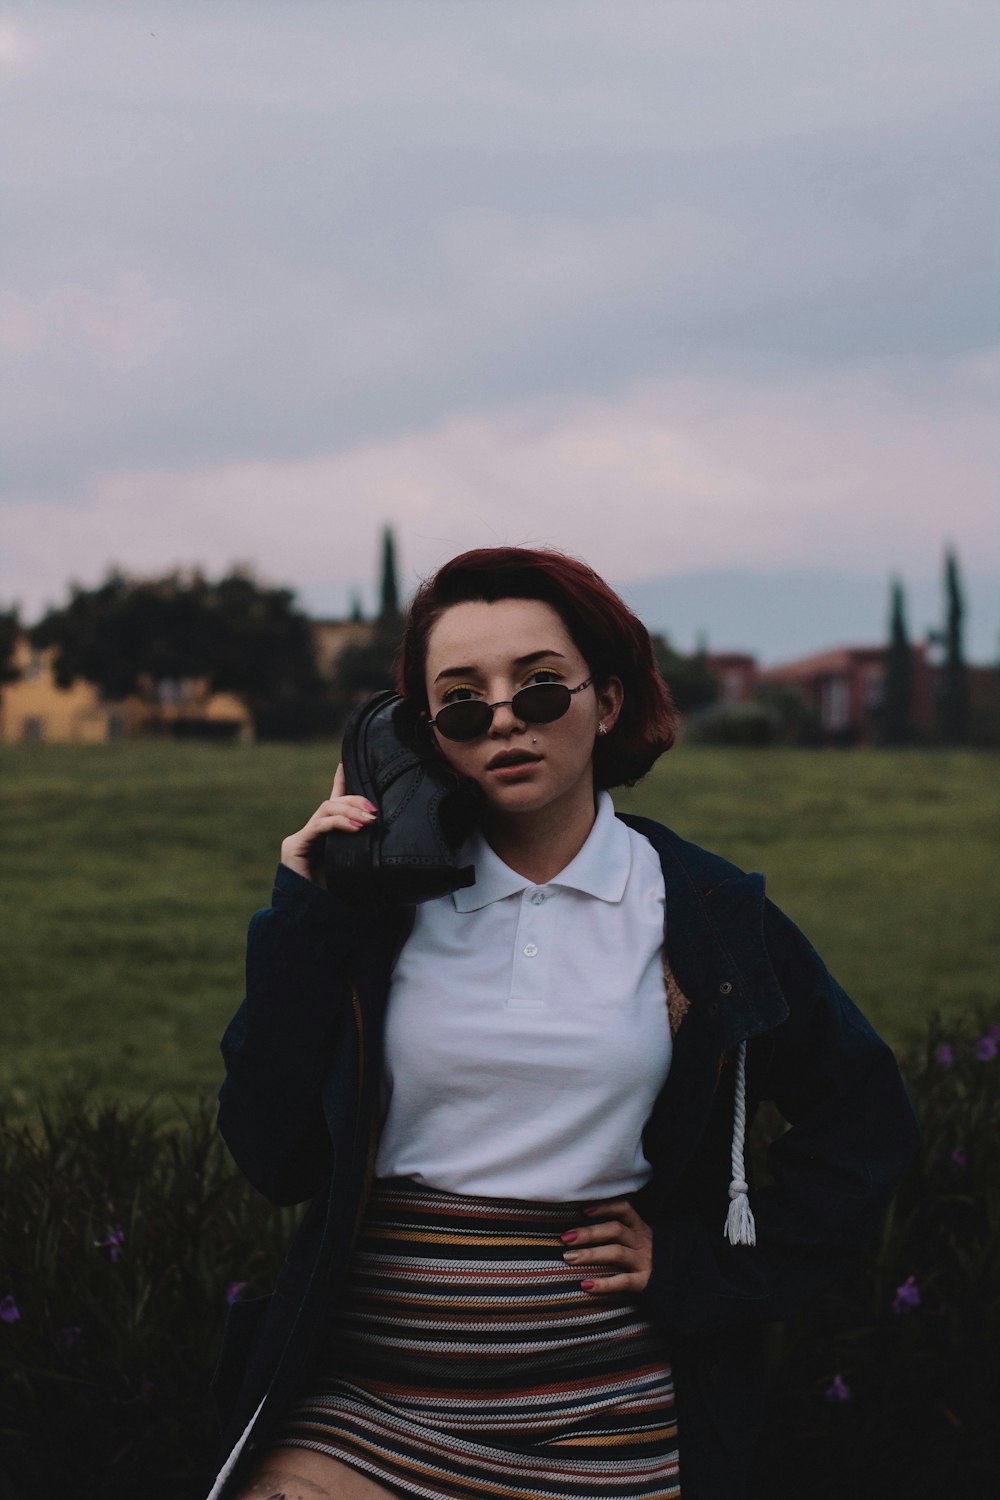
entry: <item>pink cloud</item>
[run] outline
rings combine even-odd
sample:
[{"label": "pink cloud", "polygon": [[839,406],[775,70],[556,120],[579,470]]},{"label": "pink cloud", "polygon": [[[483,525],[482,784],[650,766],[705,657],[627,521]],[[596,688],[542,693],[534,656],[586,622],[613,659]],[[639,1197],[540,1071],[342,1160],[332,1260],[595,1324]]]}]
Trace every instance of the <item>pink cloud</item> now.
[{"label": "pink cloud", "polygon": [[946,538],[974,561],[995,549],[994,481],[1000,446],[994,416],[1000,385],[1000,358],[988,352],[950,368],[945,384],[928,390],[915,378],[909,385],[875,367],[789,379],[677,379],[643,383],[614,398],[546,399],[448,419],[378,441],[292,460],[246,461],[193,469],[98,474],[81,504],[45,503],[27,498],[6,509],[12,545],[0,596],[23,598],[32,607],[60,595],[70,574],[91,582],[111,560],[140,573],[197,561],[214,571],[241,560],[256,564],[262,574],[307,590],[371,579],[378,528],[388,520],[397,526],[406,573],[421,574],[457,549],[499,543],[552,543],[583,555],[611,577],[622,580],[707,567],[844,567],[876,572],[936,567]]},{"label": "pink cloud", "polygon": [[0,356],[19,357],[42,354],[62,360],[83,355],[120,371],[134,370],[152,358],[171,338],[179,306],[174,300],[155,296],[146,278],[139,272],[123,272],[108,291],[99,291],[76,284],[62,284],[34,299],[8,295],[0,296]]},{"label": "pink cloud", "polygon": [[30,59],[35,49],[31,37],[25,28],[8,19],[0,19],[0,65],[11,70],[23,68]]}]

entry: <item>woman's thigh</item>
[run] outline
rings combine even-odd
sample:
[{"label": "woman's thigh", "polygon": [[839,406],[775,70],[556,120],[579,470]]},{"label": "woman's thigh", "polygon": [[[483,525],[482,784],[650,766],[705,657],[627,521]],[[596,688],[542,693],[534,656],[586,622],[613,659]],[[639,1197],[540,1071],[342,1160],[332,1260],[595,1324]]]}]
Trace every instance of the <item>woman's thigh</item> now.
[{"label": "woman's thigh", "polygon": [[235,1494],[232,1500],[395,1500],[391,1492],[349,1466],[312,1450],[293,1447],[274,1447],[261,1457],[250,1476]]}]

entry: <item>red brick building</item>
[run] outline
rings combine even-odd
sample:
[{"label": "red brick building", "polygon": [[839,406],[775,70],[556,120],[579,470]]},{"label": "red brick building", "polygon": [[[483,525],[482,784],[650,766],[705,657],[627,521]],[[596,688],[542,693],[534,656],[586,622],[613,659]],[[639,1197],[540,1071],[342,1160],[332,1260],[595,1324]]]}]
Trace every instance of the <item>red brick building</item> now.
[{"label": "red brick building", "polygon": [[759,674],[756,660],[752,655],[738,652],[709,653],[708,658],[709,667],[719,683],[719,702],[725,704],[748,704],[754,701]]},{"label": "red brick building", "polygon": [[[833,743],[869,743],[878,736],[878,718],[883,703],[888,650],[885,645],[836,648],[760,671],[758,682],[795,688],[816,714],[824,737]],[[911,645],[913,672],[912,725],[917,737],[929,736],[934,730],[937,668],[928,661],[925,643]]]}]

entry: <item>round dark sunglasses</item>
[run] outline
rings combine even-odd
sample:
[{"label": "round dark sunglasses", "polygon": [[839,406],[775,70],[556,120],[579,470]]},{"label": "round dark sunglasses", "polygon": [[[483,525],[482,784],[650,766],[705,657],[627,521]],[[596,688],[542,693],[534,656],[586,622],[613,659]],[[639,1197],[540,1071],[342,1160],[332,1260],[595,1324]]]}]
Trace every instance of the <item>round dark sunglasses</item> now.
[{"label": "round dark sunglasses", "polygon": [[495,710],[503,706],[511,706],[514,718],[527,723],[550,723],[562,717],[569,709],[571,697],[588,687],[593,679],[589,678],[572,690],[560,682],[530,684],[516,692],[511,699],[490,704],[478,699],[460,700],[444,705],[433,720],[428,721],[428,727],[435,727],[442,736],[455,741],[471,740],[487,733],[490,728]]}]

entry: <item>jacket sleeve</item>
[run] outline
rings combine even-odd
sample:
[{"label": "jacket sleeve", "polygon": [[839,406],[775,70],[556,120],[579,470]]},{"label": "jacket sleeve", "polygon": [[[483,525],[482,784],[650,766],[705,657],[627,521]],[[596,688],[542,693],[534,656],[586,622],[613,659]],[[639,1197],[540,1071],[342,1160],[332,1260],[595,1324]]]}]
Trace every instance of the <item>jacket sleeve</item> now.
[{"label": "jacket sleeve", "polygon": [[255,913],[249,925],[246,965],[246,997],[225,1032],[221,1045],[227,1073],[219,1095],[219,1128],[235,1160],[253,1185],[276,1204],[290,1204],[316,1195],[330,1170],[331,1143],[322,1108],[323,1088],[352,1025],[350,990],[352,961],[365,942],[377,937],[377,914],[347,905],[281,864],[276,875],[271,907]]},{"label": "jacket sleeve", "polygon": [[771,1099],[791,1127],[770,1148],[767,1161],[768,1184],[750,1194],[756,1225],[756,1246],[731,1246],[722,1234],[728,1202],[719,1184],[728,1184],[734,1091],[730,1082],[720,1083],[707,1132],[684,1176],[674,1209],[653,1227],[653,1272],[644,1295],[656,1321],[682,1332],[703,1332],[789,1316],[848,1269],[874,1236],[917,1141],[916,1122],[891,1049],[882,1042],[793,923],[768,901],[765,910],[765,938],[772,964],[789,1006],[788,1018],[771,1033],[748,1044],[748,1102]]}]

